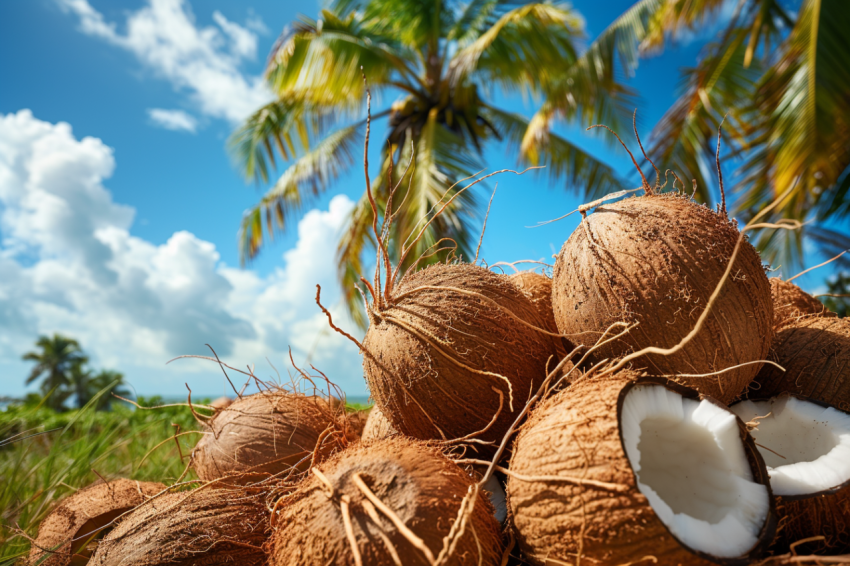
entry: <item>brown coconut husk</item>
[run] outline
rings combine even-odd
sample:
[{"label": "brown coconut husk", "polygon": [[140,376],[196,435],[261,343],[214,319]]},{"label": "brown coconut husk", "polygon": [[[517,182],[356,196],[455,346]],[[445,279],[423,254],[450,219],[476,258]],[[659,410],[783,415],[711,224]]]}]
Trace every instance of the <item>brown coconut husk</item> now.
[{"label": "brown coconut husk", "polygon": [[547,366],[553,367],[559,362],[551,337],[545,333],[545,325],[531,301],[506,278],[475,264],[435,264],[408,276],[393,293],[390,303],[374,314],[364,341],[364,372],[374,399],[392,425],[402,433],[418,439],[454,439],[472,437],[485,441],[499,441],[518,413],[526,397],[546,378]]},{"label": "brown coconut husk", "polygon": [[[740,236],[735,222],[679,193],[649,194],[628,198],[612,204],[602,204],[585,217],[564,245],[556,261],[553,280],[553,307],[558,328],[578,345],[590,346],[614,323],[638,324],[628,334],[596,351],[590,360],[614,359],[649,346],[669,348],[679,343],[694,327],[726,269]],[[741,394],[757,372],[761,364],[748,364],[716,375],[704,375],[765,358],[772,338],[773,314],[769,284],[756,249],[743,240],[730,275],[698,334],[674,355],[645,355],[633,363],[655,375],[682,375],[680,380],[699,391],[728,403]]]},{"label": "brown coconut husk", "polygon": [[[555,321],[552,303],[552,279],[545,275],[534,271],[527,270],[518,272],[507,276],[529,299],[536,308],[547,329],[553,334],[560,334]],[[556,343],[556,350],[560,359],[575,347],[566,337],[551,337]]]},{"label": "brown coconut husk", "polygon": [[397,431],[387,419],[381,410],[376,405],[370,410],[361,438],[365,441],[379,440],[388,437],[397,433]]},{"label": "brown coconut husk", "polygon": [[[581,553],[581,563],[609,566],[644,562],[661,566],[676,565],[745,564],[762,554],[772,539],[776,528],[775,512],[772,508],[762,532],[761,541],[748,555],[735,560],[713,558],[691,550],[678,541],[661,521],[637,486],[637,481],[622,443],[619,415],[626,394],[637,383],[658,383],[689,398],[703,398],[695,391],[659,378],[649,378],[632,371],[623,371],[609,376],[583,380],[549,398],[536,407],[516,439],[506,489],[510,514],[518,544],[525,558],[535,564],[574,564]],[[744,424],[738,420],[742,440],[756,482],[768,486],[766,468]],[[552,481],[558,476],[565,481]]]},{"label": "brown coconut husk", "polygon": [[233,399],[226,396],[222,396],[210,402],[209,407],[216,410],[220,410],[224,409],[228,407],[233,403]]},{"label": "brown coconut husk", "polygon": [[174,564],[213,566],[220,565],[260,566],[266,564],[267,556],[263,549],[269,534],[269,514],[263,497],[257,493],[235,488],[202,488],[187,492],[169,493],[148,502],[125,517],[99,545],[89,566],[163,566]]},{"label": "brown coconut husk", "polygon": [[299,486],[295,493],[277,502],[270,563],[276,566],[298,565],[373,566],[401,564],[480,565],[498,565],[501,557],[501,538],[491,505],[484,494],[477,498],[453,552],[444,552],[444,539],[452,532],[462,500],[475,485],[471,477],[433,446],[401,437],[356,444],[324,463]]},{"label": "brown coconut husk", "polygon": [[45,518],[40,524],[37,538],[33,542],[27,561],[28,565],[59,566],[86,564],[91,554],[88,543],[107,532],[112,522],[153,496],[165,490],[166,486],[160,483],[139,481],[120,478],[106,482],[100,481],[78,491],[61,501]]},{"label": "brown coconut husk", "polygon": [[843,411],[850,411],[850,323],[848,319],[818,316],[801,318],[790,321],[779,328],[771,346],[770,358],[786,371],[769,364],[764,365],[749,390],[749,397],[766,398],[774,397],[784,393],[789,393],[822,403],[827,403]]},{"label": "brown coconut husk", "polygon": [[832,317],[838,316],[828,310],[823,303],[807,293],[793,283],[777,278],[770,278],[771,297],[774,309],[774,325],[778,327],[795,319],[809,315]]},{"label": "brown coconut husk", "polygon": [[208,481],[229,478],[230,483],[247,484],[275,476],[282,478],[307,471],[314,461],[320,461],[357,437],[343,410],[333,408],[326,398],[280,391],[266,391],[240,398],[205,422],[206,433],[196,446],[192,454],[193,466],[201,480]]}]

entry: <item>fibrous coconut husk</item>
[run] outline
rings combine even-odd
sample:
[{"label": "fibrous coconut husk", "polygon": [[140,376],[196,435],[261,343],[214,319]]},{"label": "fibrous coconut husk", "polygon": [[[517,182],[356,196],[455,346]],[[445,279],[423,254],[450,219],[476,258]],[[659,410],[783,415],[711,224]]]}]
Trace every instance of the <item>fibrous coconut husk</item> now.
[{"label": "fibrous coconut husk", "polygon": [[[433,446],[401,437],[358,443],[319,466],[319,474],[312,474],[300,485],[295,493],[278,501],[270,564],[277,566],[356,565],[355,547],[362,565],[377,566],[395,564],[393,552],[403,564],[428,564],[423,547],[434,558],[438,557],[458,515],[460,504],[474,480]],[[501,557],[501,543],[498,523],[493,516],[493,509],[485,494],[479,495],[455,549],[442,564],[449,565],[497,565]],[[374,495],[372,500],[358,485],[358,480]],[[379,504],[383,505],[398,519],[396,524]]]},{"label": "fibrous coconut husk", "polygon": [[379,440],[390,436],[397,433],[391,424],[377,406],[373,406],[369,413],[361,438],[365,441],[370,440]]},{"label": "fibrous coconut husk", "polygon": [[832,317],[838,316],[828,310],[825,305],[793,283],[777,278],[770,278],[771,296],[774,309],[774,325],[778,327],[791,320],[810,315]]},{"label": "fibrous coconut husk", "polygon": [[210,402],[209,407],[214,408],[212,409],[220,410],[224,409],[228,407],[233,403],[233,399],[226,396],[222,396]]},{"label": "fibrous coconut husk", "polygon": [[545,326],[532,302],[506,278],[481,267],[469,264],[436,264],[408,276],[394,291],[391,303],[374,314],[364,340],[364,372],[374,399],[392,425],[402,433],[418,439],[454,439],[476,434],[481,441],[499,441],[520,410],[530,390],[535,390],[547,375],[547,360],[553,369],[558,363],[553,341],[545,332]]},{"label": "fibrous coconut husk", "polygon": [[100,534],[105,527],[120,516],[142,503],[148,498],[166,489],[163,484],[119,478],[105,482],[100,481],[78,491],[61,501],[40,524],[38,535],[32,546],[27,563],[31,565],[39,564],[43,566],[64,566],[72,564],[86,564],[91,553],[85,548],[87,542]]},{"label": "fibrous coconut husk", "polygon": [[267,564],[267,556],[263,549],[269,534],[269,515],[262,495],[235,488],[201,488],[188,492],[169,493],[148,502],[125,517],[99,545],[89,566],[163,566],[174,564],[213,566],[222,565],[259,566]]},{"label": "fibrous coconut husk", "polygon": [[[506,489],[510,516],[523,557],[533,564],[574,564],[580,552],[582,564],[605,566],[642,563],[664,566],[707,565],[715,563],[745,564],[762,554],[773,538],[776,526],[775,512],[772,508],[762,531],[760,544],[739,559],[717,559],[692,551],[675,538],[662,522],[638,487],[636,477],[624,448],[619,415],[625,395],[636,383],[659,383],[685,397],[700,398],[696,391],[656,378],[649,378],[630,371],[622,371],[612,376],[583,380],[549,398],[536,407],[516,438]],[[768,486],[766,468],[744,424],[738,419],[742,440],[756,482]],[[574,481],[552,481],[556,476]]]},{"label": "fibrous coconut husk", "polygon": [[[734,220],[675,193],[646,195],[601,205],[585,217],[564,245],[556,261],[553,279],[553,308],[558,328],[575,343],[591,347],[614,322],[639,323],[627,335],[595,351],[590,360],[614,359],[650,346],[672,348],[691,332],[726,269],[740,234]],[[769,285],[757,251],[745,240],[721,293],[699,333],[678,352],[668,356],[648,355],[635,360],[635,367],[644,367],[652,375],[705,374],[765,358],[772,338],[773,314]],[[742,393],[759,369],[759,364],[751,364],[715,376],[681,378],[687,385],[727,403]]]},{"label": "fibrous coconut husk", "polygon": [[[536,308],[541,318],[546,324],[546,328],[553,334],[560,334],[555,321],[552,303],[552,279],[543,274],[528,270],[530,271],[521,271],[507,276],[529,299]],[[559,357],[563,357],[575,347],[564,337],[553,337]]]},{"label": "fibrous coconut husk", "polygon": [[778,328],[772,345],[769,359],[779,364],[785,371],[766,363],[756,377],[749,391],[749,397],[766,398],[774,397],[784,393],[789,393],[820,402],[829,404],[843,411],[850,411],[850,324],[850,320],[831,317],[818,316],[795,319]]},{"label": "fibrous coconut husk", "polygon": [[325,398],[285,392],[261,392],[237,400],[230,406],[216,413],[206,424],[206,433],[198,443],[192,454],[193,466],[201,480],[208,481],[229,477],[234,483],[250,483],[275,475],[284,475],[296,471],[306,471],[314,460],[320,461],[356,437],[353,428],[347,421],[343,409],[335,411]]}]

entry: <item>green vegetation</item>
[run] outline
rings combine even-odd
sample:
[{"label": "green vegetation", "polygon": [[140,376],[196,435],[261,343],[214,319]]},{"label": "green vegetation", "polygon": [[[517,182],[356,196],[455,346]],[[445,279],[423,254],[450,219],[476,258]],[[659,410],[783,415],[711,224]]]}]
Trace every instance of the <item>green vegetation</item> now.
[{"label": "green vegetation", "polygon": [[[35,365],[25,383],[29,384],[42,378],[40,387],[46,406],[57,411],[64,410],[66,401],[73,395],[77,408],[81,408],[97,395],[99,400],[95,408],[99,410],[109,409],[113,398],[111,393],[122,396],[128,396],[129,392],[124,388],[123,374],[110,370],[102,370],[96,374],[86,366],[88,359],[77,340],[55,333],[52,337],[40,336],[36,343],[38,350],[25,353],[22,358],[27,361],[34,361]],[[105,390],[103,395],[97,394]]]},{"label": "green vegetation", "polygon": [[[502,0],[421,2],[417,0],[335,0],[314,20],[304,17],[287,27],[268,57],[267,80],[278,98],[252,115],[231,138],[232,152],[248,178],[267,182],[279,162],[287,165],[273,187],[242,220],[242,258],[253,258],[264,244],[264,234],[285,229],[305,206],[332,186],[336,178],[358,164],[364,123],[362,71],[373,92],[397,101],[372,115],[388,134],[376,144],[382,148],[380,171],[372,186],[379,209],[384,210],[392,186],[400,182],[395,203],[404,202],[394,219],[388,256],[399,259],[399,244],[418,231],[417,221],[437,203],[455,195],[449,185],[484,167],[483,151],[489,144],[506,143],[517,155],[518,166],[545,165],[548,176],[590,199],[625,186],[610,167],[553,132],[557,122],[584,126],[602,122],[626,135],[638,97],[621,79],[637,71],[639,59],[657,54],[681,36],[719,23],[726,0],[639,0],[609,25],[582,53],[576,46],[583,34],[580,14],[566,4],[547,2],[519,4]],[[756,243],[771,263],[793,271],[801,266],[804,238],[829,256],[850,247],[846,221],[850,213],[850,121],[846,109],[850,101],[850,42],[845,38],[850,19],[845,0],[741,0],[715,39],[706,44],[695,68],[683,70],[679,97],[652,132],[647,149],[662,171],[671,167],[684,180],[697,179],[697,198],[710,203],[718,194],[713,172],[717,130],[725,115],[725,152],[744,159],[726,186],[734,216],[746,221],[780,194],[785,195],[771,216],[808,222],[800,231],[773,230],[757,237]],[[404,259],[408,265],[433,247],[440,251],[422,258],[422,264],[444,259],[452,252],[470,259],[481,195],[468,192],[453,200]],[[356,287],[373,246],[371,206],[363,194],[339,243],[338,272],[352,315],[365,324]],[[495,89],[507,94],[530,94],[539,107],[530,120],[494,106]],[[673,77],[659,88],[675,88]],[[416,164],[404,170],[413,152]],[[846,268],[850,263],[847,255],[838,261]],[[390,174],[390,156],[397,164]]]},{"label": "green vegetation", "polygon": [[[190,453],[199,436],[195,431],[199,428],[188,407],[174,406],[151,410],[139,410],[124,402],[116,402],[111,412],[96,411],[99,395],[83,408],[59,413],[45,406],[28,404],[12,405],[0,413],[0,566],[28,552],[30,541],[16,532],[18,527],[29,536],[35,536],[40,522],[59,499],[99,479],[120,477],[173,483],[183,474]],[[159,404],[159,398],[139,399],[144,406]],[[171,440],[178,428],[184,436]],[[190,470],[184,481],[195,477]],[[165,440],[161,447],[149,452]],[[176,442],[180,443],[181,459]]]}]

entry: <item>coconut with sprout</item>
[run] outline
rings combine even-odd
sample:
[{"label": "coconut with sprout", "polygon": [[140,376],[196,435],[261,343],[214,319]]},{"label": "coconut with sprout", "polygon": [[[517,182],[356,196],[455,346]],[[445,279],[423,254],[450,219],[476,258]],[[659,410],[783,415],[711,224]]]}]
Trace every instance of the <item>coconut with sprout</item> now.
[{"label": "coconut with sprout", "polygon": [[226,408],[218,412],[205,424],[206,432],[192,453],[193,468],[204,482],[231,476],[234,483],[247,483],[275,475],[288,474],[294,471],[306,471],[314,458],[320,460],[355,437],[353,428],[348,422],[342,409],[335,411],[325,398],[285,392],[262,392],[253,395],[242,397]]},{"label": "coconut with sprout", "polygon": [[473,435],[481,441],[499,441],[518,414],[529,391],[537,388],[547,375],[547,363],[553,368],[557,362],[554,343],[545,331],[546,325],[532,302],[506,278],[476,265],[455,263],[434,265],[405,277],[386,299],[380,299],[370,310],[370,324],[363,343],[365,375],[376,404],[398,432],[420,439],[454,439]]},{"label": "coconut with sprout", "polygon": [[373,406],[369,413],[361,436],[362,440],[377,440],[385,438],[397,433],[391,424],[377,406]]},{"label": "coconut with sprout", "polygon": [[[647,347],[672,348],[693,330],[726,270],[740,235],[735,223],[726,216],[677,193],[657,194],[647,188],[647,194],[599,206],[584,218],[562,248],[555,265],[553,280],[553,308],[558,328],[576,344],[592,347],[613,323],[638,324],[625,335],[593,352],[591,361],[617,358]],[[728,403],[741,394],[758,371],[760,364],[750,364],[715,375],[704,375],[765,358],[772,334],[773,314],[769,284],[757,252],[750,243],[742,241],[729,277],[699,332],[677,352],[667,356],[652,354],[637,358],[634,363],[655,375],[689,374],[698,377],[680,377],[683,382],[701,392]]]},{"label": "coconut with sprout", "polygon": [[581,553],[581,562],[603,566],[650,561],[660,566],[720,563],[745,564],[762,553],[774,537],[776,518],[766,468],[744,424],[724,406],[689,389],[658,378],[647,378],[627,370],[611,376],[585,379],[547,399],[536,408],[516,439],[507,482],[508,501],[519,544],[526,557],[538,563],[574,563]]},{"label": "coconut with sprout", "polygon": [[774,326],[779,326],[794,319],[809,315],[833,317],[838,316],[826,309],[825,305],[792,283],[778,278],[770,278],[771,295],[774,311]]},{"label": "coconut with sprout", "polygon": [[261,566],[268,562],[263,547],[269,536],[269,515],[262,495],[247,490],[230,488],[201,488],[193,491],[169,493],[149,501],[125,517],[101,542],[91,561],[89,566],[164,566],[176,563],[187,565],[207,566],[228,565]]},{"label": "coconut with sprout", "polygon": [[121,478],[104,482],[100,481],[76,492],[59,503],[40,524],[38,535],[31,547],[27,563],[31,565],[54,566],[79,565],[86,564],[91,554],[90,543],[104,535],[112,526],[113,521],[142,503],[148,498],[166,489],[163,484],[152,482],[143,482]]},{"label": "coconut with sprout", "polygon": [[[318,467],[318,473],[311,474],[292,495],[282,498],[277,504],[270,562],[273,566],[356,565],[432,564],[443,553],[444,565],[498,565],[501,557],[501,536],[490,502],[481,492],[469,508],[471,512],[461,524],[456,524],[462,501],[474,488],[474,480],[457,465],[444,456],[438,448],[402,437],[355,444]],[[459,536],[454,537],[453,551],[447,556],[444,551],[446,538],[454,528]]]},{"label": "coconut with sprout", "polygon": [[782,369],[770,364],[765,364],[750,387],[749,397],[770,398],[786,392],[833,405],[842,410],[850,412],[850,319],[816,316],[795,319],[779,327],[771,347],[770,360],[777,363]]},{"label": "coconut with sprout", "polygon": [[823,535],[823,540],[812,541],[796,549],[798,553],[812,552],[838,554],[850,551],[850,414],[824,404],[784,394],[767,400],[747,400],[735,404],[729,409],[750,425],[752,435],[766,464],[773,493],[780,498],[781,504],[777,506],[781,524],[777,545],[784,552],[795,542]]},{"label": "coconut with sprout", "polygon": [[[546,324],[546,329],[553,334],[560,334],[555,321],[552,303],[552,279],[543,274],[532,271],[521,271],[508,276],[511,281],[529,298],[536,308],[541,318]],[[556,343],[556,348],[561,358],[573,349],[572,344],[564,337],[551,336]]]}]

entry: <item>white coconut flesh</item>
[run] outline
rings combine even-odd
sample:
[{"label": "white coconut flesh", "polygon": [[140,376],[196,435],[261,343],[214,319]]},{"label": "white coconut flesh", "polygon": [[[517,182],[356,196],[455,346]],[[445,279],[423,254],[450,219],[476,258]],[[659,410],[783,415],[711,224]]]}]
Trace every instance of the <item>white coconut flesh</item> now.
[{"label": "white coconut flesh", "polygon": [[850,415],[833,408],[829,408],[790,396],[781,396],[765,401],[744,401],[736,404],[731,408],[743,421],[756,423],[757,428],[751,431],[767,467],[773,494],[784,496],[800,496],[817,493],[839,487],[850,480]]},{"label": "white coconut flesh", "polygon": [[629,461],[636,476],[638,488],[647,499],[657,516],[677,539],[690,549],[721,558],[739,557],[747,554],[759,541],[759,535],[767,519],[770,507],[770,497],[767,487],[754,481],[735,415],[728,410],[710,402],[688,399],[660,385],[639,385],[632,388],[625,397],[620,416],[622,438]]}]

